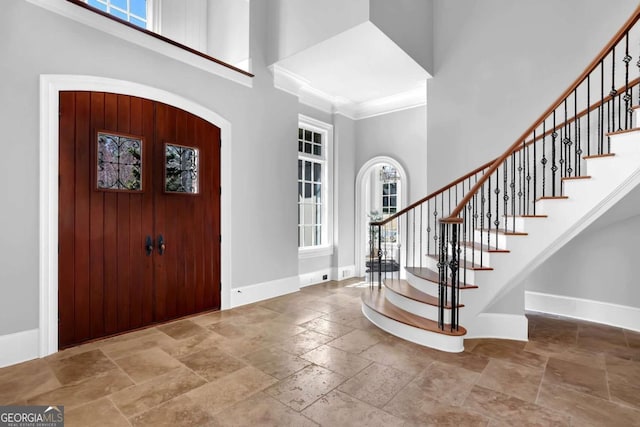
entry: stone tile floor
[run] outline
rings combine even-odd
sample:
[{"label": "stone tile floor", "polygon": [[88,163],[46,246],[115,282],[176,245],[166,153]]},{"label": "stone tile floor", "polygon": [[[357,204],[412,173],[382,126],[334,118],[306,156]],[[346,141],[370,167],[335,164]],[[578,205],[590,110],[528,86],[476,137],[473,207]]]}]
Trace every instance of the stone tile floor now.
[{"label": "stone tile floor", "polygon": [[374,327],[361,315],[359,297],[362,285],[356,280],[313,285],[296,293],[228,311],[204,314],[68,349],[46,358],[0,369],[0,404],[64,404],[67,426],[334,426],[457,425],[461,426],[564,425],[640,426],[640,333],[590,323],[528,313],[530,342],[494,340],[465,340],[465,353],[451,354],[428,349],[398,339]]}]

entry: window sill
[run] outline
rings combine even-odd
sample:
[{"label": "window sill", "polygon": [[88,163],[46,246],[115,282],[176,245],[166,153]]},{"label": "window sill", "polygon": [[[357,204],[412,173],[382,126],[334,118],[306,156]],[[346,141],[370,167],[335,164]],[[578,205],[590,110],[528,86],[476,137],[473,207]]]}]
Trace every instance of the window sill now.
[{"label": "window sill", "polygon": [[312,247],[304,248],[299,248],[299,259],[303,259],[334,255],[333,254],[333,245],[327,245],[325,246]]},{"label": "window sill", "polygon": [[89,7],[69,0],[26,0],[30,3],[103,32],[117,37],[168,57],[248,87],[252,87],[252,74],[222,62],[154,33],[128,25],[115,18],[89,9]]}]

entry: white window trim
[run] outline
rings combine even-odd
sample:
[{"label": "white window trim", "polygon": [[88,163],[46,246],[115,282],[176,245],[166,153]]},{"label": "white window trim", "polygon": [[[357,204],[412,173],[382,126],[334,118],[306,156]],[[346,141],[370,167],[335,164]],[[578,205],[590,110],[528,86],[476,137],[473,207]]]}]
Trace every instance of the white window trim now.
[{"label": "white window trim", "polygon": [[[171,58],[223,78],[252,88],[253,82],[252,77],[173,45],[100,15],[65,0],[25,0],[30,3],[95,29]],[[159,16],[155,7],[150,18],[157,23]]]},{"label": "white window trim", "polygon": [[[334,181],[334,161],[333,154],[334,126],[304,115],[299,115],[298,126],[302,128],[314,131],[323,134],[324,142],[323,146],[324,156],[324,176],[325,180],[323,186],[323,239],[326,243],[318,246],[304,247],[298,247],[299,259],[333,255],[333,246],[334,196],[335,192]],[[297,158],[304,157],[300,152]]]}]

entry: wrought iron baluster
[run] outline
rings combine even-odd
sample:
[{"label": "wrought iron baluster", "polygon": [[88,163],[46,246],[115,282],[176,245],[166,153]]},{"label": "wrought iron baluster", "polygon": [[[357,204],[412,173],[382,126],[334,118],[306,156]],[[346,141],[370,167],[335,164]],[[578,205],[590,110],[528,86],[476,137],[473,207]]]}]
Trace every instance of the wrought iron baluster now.
[{"label": "wrought iron baluster", "polygon": [[487,180],[488,184],[488,195],[487,200],[488,198],[487,215],[486,213],[487,219],[487,226],[488,224],[487,233],[487,247],[490,248],[491,246],[490,240],[491,236],[491,230],[492,226],[491,221],[492,216],[491,211],[491,174]]},{"label": "wrought iron baluster", "polygon": [[[482,247],[483,241],[484,223],[485,215],[485,203],[486,199],[485,194],[485,187],[486,186],[482,185],[481,190],[481,201],[480,224],[480,236],[479,240],[481,248]],[[480,254],[480,265],[483,265],[483,251],[481,251]]]},{"label": "wrought iron baluster", "polygon": [[[507,177],[508,173],[507,168],[507,159],[503,163],[503,207],[504,227],[504,231],[507,232],[508,223],[507,219],[508,205],[509,198],[508,193],[509,193],[507,185]],[[512,210],[513,208],[513,204],[515,200],[512,196]],[[513,173],[511,182],[514,186],[513,178],[514,180]],[[515,189],[515,187],[512,188]]]},{"label": "wrought iron baluster", "polygon": [[430,210],[431,199],[427,200],[427,254],[430,254],[430,247],[431,233],[430,216],[431,208]]},{"label": "wrought iron baluster", "polygon": [[581,172],[581,165],[580,156],[582,152],[581,146],[580,135],[580,128],[579,124],[580,120],[578,117],[577,106],[577,88],[574,91],[574,137],[575,141],[574,150],[574,160],[575,176],[580,176]]},{"label": "wrought iron baluster", "polygon": [[438,325],[441,330],[444,330],[444,316],[445,294],[445,289],[448,276],[447,271],[447,262],[446,249],[448,229],[445,223],[439,223],[440,233],[439,243],[440,251],[438,266],[439,279],[438,294]]},{"label": "wrought iron baluster", "polygon": [[423,229],[423,222],[422,224],[423,218],[423,204],[424,203],[420,204],[420,221],[418,229],[419,231],[419,265],[421,269],[424,256],[423,251],[422,253],[423,247],[423,243],[422,239],[423,235],[422,231]]},{"label": "wrought iron baluster", "polygon": [[378,254],[377,252],[378,258],[378,289],[381,289],[382,281],[382,238],[381,236],[382,234],[380,225],[377,226],[378,234]]},{"label": "wrought iron baluster", "polygon": [[[495,187],[494,191],[496,196],[495,199],[495,211],[494,222],[496,234],[496,241],[499,230],[500,220],[499,212],[500,178],[500,170],[499,166],[496,170],[496,180]],[[506,187],[506,181],[504,185]],[[497,241],[496,244],[497,246]]]},{"label": "wrought iron baluster", "polygon": [[552,165],[551,169],[552,173],[552,196],[556,196],[556,173],[558,169],[556,162],[556,141],[558,134],[556,130],[556,112],[554,109],[553,116],[553,122],[552,145]]},{"label": "wrought iron baluster", "polygon": [[[535,141],[535,137],[534,136],[533,153],[533,197],[532,201],[533,213],[535,216],[536,212],[536,204],[535,204],[537,197],[537,175],[536,177],[537,169],[537,152],[536,154],[537,141]],[[544,176],[543,179],[544,181]]]},{"label": "wrought iron baluster", "polygon": [[590,147],[591,143],[590,134],[591,127],[590,120],[591,113],[590,108],[591,103],[590,98],[590,73],[587,77],[587,101],[586,105],[587,111],[587,133],[586,137],[587,149],[587,156],[590,156],[591,152]]},{"label": "wrought iron baluster", "polygon": [[[609,94],[610,96],[609,105],[611,117],[611,121],[609,129],[610,132],[615,130],[615,97],[617,93],[615,86],[615,46],[613,46],[612,51],[612,65],[611,69],[612,83],[611,90]],[[610,144],[608,149],[610,152]]]},{"label": "wrought iron baluster", "polygon": [[631,127],[632,111],[630,103],[632,96],[629,91],[629,65],[632,59],[629,53],[629,31],[625,35],[625,56],[623,60],[625,64],[625,93],[624,97],[625,105],[625,129],[630,129]]},{"label": "wrought iron baluster", "polygon": [[[525,161],[527,173],[526,174],[526,194],[525,199],[526,207],[525,214],[528,215],[530,214],[531,204],[531,182],[532,178],[531,173],[531,162],[530,153],[531,149],[530,145],[526,145],[526,157]],[[533,135],[533,146],[535,151],[536,139],[536,131],[534,128]],[[535,169],[535,157],[532,164]],[[535,186],[535,180],[534,183]]]},{"label": "wrought iron baluster", "polygon": [[546,166],[547,162],[546,155],[546,118],[543,122],[543,136],[542,157],[541,161],[543,170],[542,171],[542,196],[545,197],[546,195],[546,189],[545,185],[546,181]]},{"label": "wrought iron baluster", "polygon": [[412,263],[415,267],[416,263],[415,259],[416,251],[416,247],[415,249],[416,241],[416,234],[415,230],[416,230],[415,214],[416,216],[415,209],[411,211],[412,213]]},{"label": "wrought iron baluster", "polygon": [[604,64],[603,60],[600,61],[601,75],[601,91],[599,112],[598,127],[598,154],[603,154],[604,152],[604,98]]},{"label": "wrought iron baluster", "polygon": [[[518,169],[518,177],[519,187],[517,195],[518,195],[518,204],[519,214],[522,215],[524,210],[523,199],[523,188],[525,180],[524,176],[523,157],[525,153],[526,146],[525,145],[525,141],[523,138],[523,144],[522,148],[518,153],[519,162]],[[513,193],[511,197],[516,197]]]}]

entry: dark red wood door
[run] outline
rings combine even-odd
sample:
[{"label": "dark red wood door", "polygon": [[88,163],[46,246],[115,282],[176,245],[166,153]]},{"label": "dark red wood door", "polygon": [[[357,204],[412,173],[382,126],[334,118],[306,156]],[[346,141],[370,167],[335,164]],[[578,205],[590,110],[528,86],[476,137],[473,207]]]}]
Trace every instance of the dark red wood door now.
[{"label": "dark red wood door", "polygon": [[[116,94],[88,92],[61,92],[59,132],[60,153],[59,226],[59,346],[63,347],[145,326],[160,321],[220,307],[220,281],[219,128],[184,111],[153,101]],[[167,181],[176,171],[166,174],[167,148],[174,151],[179,147],[189,153],[197,153],[197,169],[185,171],[197,175],[197,193],[181,192],[166,186]],[[160,234],[166,247],[163,253],[159,252]],[[153,251],[147,251],[149,240]]]}]

